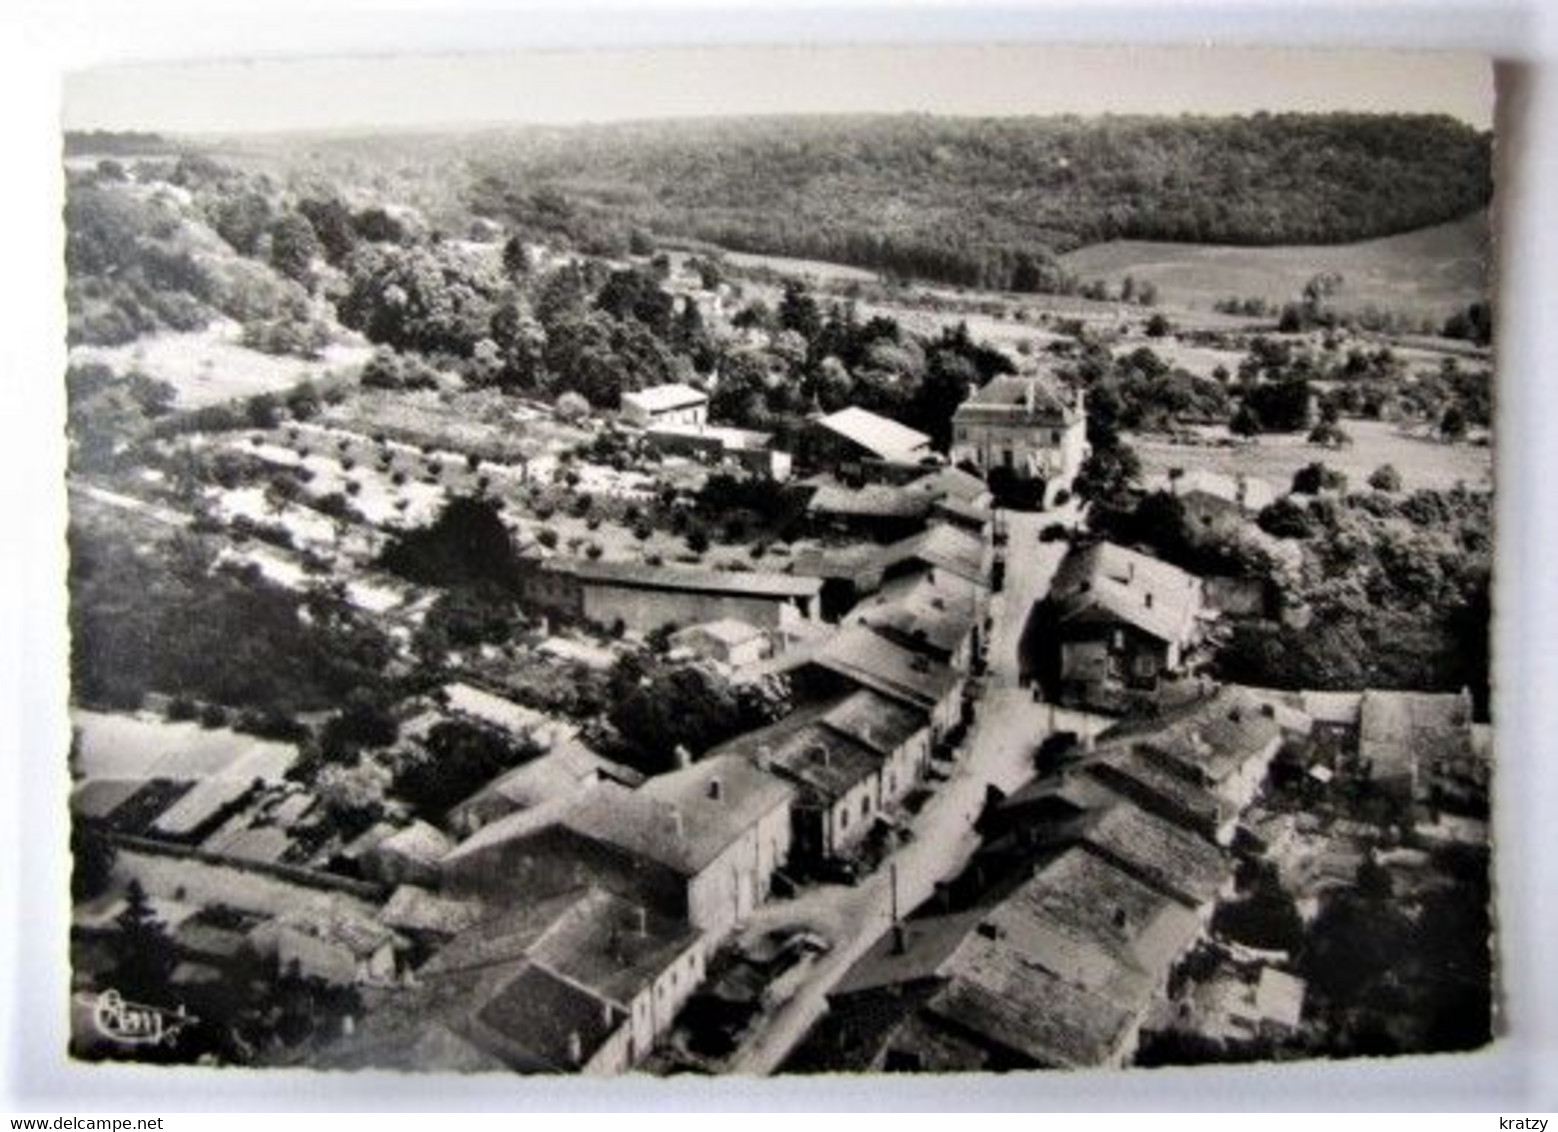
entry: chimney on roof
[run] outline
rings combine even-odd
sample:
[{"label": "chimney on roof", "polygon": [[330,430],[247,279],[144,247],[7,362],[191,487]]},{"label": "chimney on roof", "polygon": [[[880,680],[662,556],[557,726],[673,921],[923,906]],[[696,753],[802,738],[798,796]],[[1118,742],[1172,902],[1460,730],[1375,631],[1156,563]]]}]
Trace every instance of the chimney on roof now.
[{"label": "chimney on roof", "polygon": [[1126,564],[1126,582],[1129,584],[1134,582],[1134,561],[1128,561]]},{"label": "chimney on roof", "polygon": [[907,949],[906,929],[902,923],[894,922],[892,929],[892,954],[901,955],[905,953]]},{"label": "chimney on roof", "polygon": [[1128,916],[1124,908],[1118,906],[1114,908],[1112,917],[1114,926],[1117,930],[1125,930],[1128,924]]},{"label": "chimney on roof", "polygon": [[610,1030],[613,1022],[612,1009],[610,1002],[601,1001],[601,1016],[603,1028]]},{"label": "chimney on roof", "polygon": [[723,786],[720,777],[714,777],[708,782],[707,789],[707,796],[712,801],[721,801],[723,797]]},{"label": "chimney on roof", "polygon": [[991,940],[999,940],[1005,938],[1005,931],[1001,926],[987,920],[979,923],[977,930],[979,935]]},{"label": "chimney on roof", "polygon": [[1154,596],[1152,592],[1149,591],[1144,594],[1144,602],[1145,608],[1149,609],[1153,608],[1154,600]]},{"label": "chimney on roof", "polygon": [[685,835],[685,825],[683,815],[680,809],[673,805],[668,808],[668,818],[671,831],[674,837],[681,840]]},{"label": "chimney on roof", "polygon": [[581,1034],[577,1031],[571,1031],[568,1040],[568,1058],[571,1065],[580,1065],[583,1060],[583,1050]]},{"label": "chimney on roof", "polygon": [[755,763],[759,770],[767,771],[771,769],[772,765],[772,750],[770,746],[766,744],[762,744],[756,750],[754,758]]},{"label": "chimney on roof", "polygon": [[690,766],[693,761],[691,753],[684,745],[678,744],[673,753],[674,759],[677,767],[682,768]]},{"label": "chimney on roof", "polygon": [[633,931],[640,937],[647,936],[647,909],[641,905],[635,905],[632,910]]},{"label": "chimney on roof", "polygon": [[1269,702],[1265,702],[1260,705],[1261,714],[1269,719],[1276,719],[1276,714],[1275,705]]}]

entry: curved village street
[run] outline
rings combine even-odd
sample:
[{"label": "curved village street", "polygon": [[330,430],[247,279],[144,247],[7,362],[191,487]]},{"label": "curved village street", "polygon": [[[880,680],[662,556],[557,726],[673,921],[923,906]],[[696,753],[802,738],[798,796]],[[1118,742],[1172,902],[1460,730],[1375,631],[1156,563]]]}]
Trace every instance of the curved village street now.
[{"label": "curved village street", "polygon": [[1051,730],[1095,731],[1107,720],[1035,701],[1030,692],[1018,686],[1017,644],[1031,604],[1044,596],[1068,544],[1038,542],[1038,531],[1056,515],[1000,512],[1008,531],[1006,585],[991,601],[993,623],[987,691],[975,708],[975,721],[948,779],[909,825],[913,838],[857,886],[827,885],[810,889],[794,900],[772,902],[752,912],[743,931],[749,939],[774,929],[807,927],[828,937],[834,946],[816,963],[795,995],[764,1019],[730,1061],[729,1071],[757,1075],[773,1073],[827,1008],[827,994],[891,923],[895,907],[901,917],[935,894],[936,883],[956,875],[973,855],[979,840],[973,828],[990,785],[1010,793],[1032,778],[1034,749]]}]

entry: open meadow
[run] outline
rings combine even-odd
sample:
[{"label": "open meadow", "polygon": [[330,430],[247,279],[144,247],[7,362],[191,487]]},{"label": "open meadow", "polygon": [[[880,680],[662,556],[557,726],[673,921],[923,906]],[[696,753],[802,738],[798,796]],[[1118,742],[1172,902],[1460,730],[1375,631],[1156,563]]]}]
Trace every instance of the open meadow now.
[{"label": "open meadow", "polygon": [[118,375],[139,372],[170,383],[177,392],[176,406],[190,410],[263,393],[280,393],[315,375],[361,366],[372,352],[366,343],[338,343],[327,346],[320,358],[311,360],[289,355],[271,355],[243,346],[241,325],[224,319],[198,332],[159,332],[119,346],[78,345],[70,350],[71,363],[103,363]]},{"label": "open meadow", "polygon": [[1340,273],[1344,282],[1331,301],[1341,310],[1356,310],[1369,305],[1418,318],[1440,319],[1485,297],[1490,269],[1490,229],[1485,211],[1455,222],[1363,242],[1323,246],[1225,246],[1145,241],[1114,241],[1081,248],[1060,258],[1066,268],[1086,280],[1104,279],[1116,287],[1126,275],[1157,286],[1162,303],[1209,310],[1219,299],[1255,297],[1277,304],[1299,299],[1306,281],[1322,273]]},{"label": "open meadow", "polygon": [[1130,436],[1128,440],[1140,458],[1145,478],[1166,473],[1171,469],[1200,470],[1263,479],[1282,490],[1290,485],[1295,471],[1316,461],[1347,474],[1351,488],[1364,488],[1370,473],[1383,464],[1392,464],[1401,474],[1404,489],[1447,489],[1462,481],[1471,489],[1491,489],[1493,482],[1492,447],[1472,442],[1448,443],[1420,432],[1407,432],[1393,422],[1347,419],[1341,423],[1354,442],[1336,449],[1308,443],[1303,434],[1267,434],[1254,443],[1224,444],[1231,439],[1225,427],[1194,430],[1206,444],[1181,444],[1159,436]]}]

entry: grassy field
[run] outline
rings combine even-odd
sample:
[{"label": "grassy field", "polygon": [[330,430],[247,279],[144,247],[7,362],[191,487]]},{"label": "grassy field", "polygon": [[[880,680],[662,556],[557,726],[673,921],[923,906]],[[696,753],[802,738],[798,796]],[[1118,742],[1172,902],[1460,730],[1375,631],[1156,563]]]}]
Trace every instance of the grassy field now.
[{"label": "grassy field", "polygon": [[1104,279],[1117,286],[1125,275],[1157,285],[1162,303],[1209,310],[1215,301],[1231,296],[1263,298],[1274,303],[1297,299],[1307,280],[1322,272],[1341,273],[1345,282],[1333,301],[1340,307],[1354,310],[1368,304],[1418,317],[1442,319],[1454,310],[1487,297],[1490,232],[1486,213],[1479,213],[1453,223],[1354,244],[1322,246],[1235,247],[1120,240],[1083,248],[1061,257],[1064,266],[1086,280]]},{"label": "grassy field", "polygon": [[[1402,433],[1394,423],[1347,419],[1342,426],[1353,437],[1353,444],[1340,449],[1330,449],[1307,443],[1301,434],[1267,435],[1256,444],[1237,447],[1225,447],[1176,444],[1158,437],[1132,436],[1130,442],[1142,461],[1144,476],[1163,474],[1173,468],[1245,475],[1266,480],[1280,490],[1288,489],[1295,471],[1316,460],[1347,474],[1350,487],[1363,488],[1374,469],[1389,462],[1401,473],[1404,489],[1447,488],[1462,480],[1470,487],[1486,489],[1492,486],[1493,460],[1491,447],[1468,443],[1447,444],[1429,437]],[[1227,435],[1225,430],[1205,429],[1208,438]]]},{"label": "grassy field", "polygon": [[372,351],[366,344],[332,344],[317,362],[291,356],[273,356],[244,347],[240,341],[242,330],[235,322],[223,321],[197,332],[156,334],[116,347],[78,346],[70,350],[70,362],[100,362],[119,374],[137,371],[170,383],[177,391],[177,406],[190,409],[269,392],[283,391],[306,379],[329,371],[349,369],[364,363]]}]

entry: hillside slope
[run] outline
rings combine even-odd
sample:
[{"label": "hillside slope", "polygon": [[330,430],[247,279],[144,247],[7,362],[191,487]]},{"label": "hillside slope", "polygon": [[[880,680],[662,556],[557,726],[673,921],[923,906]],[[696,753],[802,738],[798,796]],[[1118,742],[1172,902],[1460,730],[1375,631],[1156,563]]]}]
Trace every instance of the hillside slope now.
[{"label": "hillside slope", "polygon": [[1376,237],[1451,221],[1485,205],[1491,195],[1490,137],[1445,116],[1348,114],[1260,114],[1248,117],[944,118],[921,115],[682,120],[559,128],[497,129],[460,134],[308,138],[294,144],[296,172],[403,175],[418,168],[466,182],[469,209],[603,250],[625,246],[631,229],[708,241],[740,251],[826,260],[954,284],[1020,290],[1054,289],[1060,279],[1051,254],[1115,238],[1251,245],[1332,243]]},{"label": "hillside slope", "polygon": [[1060,257],[1065,268],[1085,280],[1102,279],[1116,287],[1125,276],[1157,286],[1161,302],[1206,310],[1225,297],[1260,298],[1276,304],[1298,299],[1307,281],[1322,272],[1341,274],[1344,283],[1330,301],[1341,310],[1358,310],[1370,305],[1416,318],[1441,319],[1471,303],[1486,300],[1491,268],[1489,218],[1483,210],[1457,221],[1384,238],[1330,246],[1245,247],[1141,241],[1113,241],[1082,248]]}]

